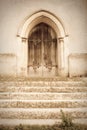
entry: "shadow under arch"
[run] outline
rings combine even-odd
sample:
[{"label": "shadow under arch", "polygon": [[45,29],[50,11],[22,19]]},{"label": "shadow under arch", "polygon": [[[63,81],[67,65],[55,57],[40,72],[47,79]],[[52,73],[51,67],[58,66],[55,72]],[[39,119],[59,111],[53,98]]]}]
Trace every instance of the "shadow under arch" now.
[{"label": "shadow under arch", "polygon": [[65,48],[64,43],[65,45],[66,40],[65,40],[68,35],[65,27],[63,23],[60,18],[58,18],[53,14],[48,11],[43,10],[39,10],[41,11],[38,11],[34,13],[30,16],[26,17],[22,22],[18,29],[17,35],[18,39],[19,49],[21,51],[18,51],[18,74],[22,74],[27,76],[27,72],[28,60],[28,38],[29,34],[33,27],[34,27],[38,24],[43,22],[44,23],[48,24],[49,26],[53,28],[53,29],[56,33],[57,39],[57,50],[58,60],[57,58],[58,64],[57,62],[58,66],[58,74],[62,76],[63,75],[68,75],[65,73],[69,73],[66,71],[68,70],[67,57],[68,57],[65,53]]},{"label": "shadow under arch", "polygon": [[18,29],[17,34],[18,37],[23,37],[27,38],[28,36],[29,31],[36,25],[40,23],[41,22],[43,22],[49,25],[54,29],[58,36],[59,37],[66,37],[68,35],[65,27],[61,19],[56,16],[52,13],[48,11],[44,10],[39,10],[41,11],[38,11],[29,16],[28,16],[23,20]]}]

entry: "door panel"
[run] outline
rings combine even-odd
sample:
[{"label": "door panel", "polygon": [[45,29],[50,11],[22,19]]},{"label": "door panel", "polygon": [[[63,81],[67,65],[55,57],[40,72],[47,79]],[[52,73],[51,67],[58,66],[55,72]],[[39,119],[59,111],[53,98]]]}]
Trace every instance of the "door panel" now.
[{"label": "door panel", "polygon": [[43,77],[43,76],[45,77],[56,76],[57,68],[56,52],[57,50],[56,51],[57,46],[56,35],[52,28],[46,24],[42,23],[40,23],[31,30],[28,40],[28,73],[30,77],[39,77],[37,76]]}]

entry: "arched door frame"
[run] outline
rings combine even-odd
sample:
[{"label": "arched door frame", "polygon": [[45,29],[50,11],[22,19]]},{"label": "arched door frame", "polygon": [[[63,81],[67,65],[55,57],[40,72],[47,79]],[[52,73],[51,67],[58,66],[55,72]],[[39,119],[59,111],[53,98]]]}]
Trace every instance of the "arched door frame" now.
[{"label": "arched door frame", "polygon": [[26,18],[22,23],[18,30],[17,36],[18,38],[18,45],[19,47],[17,56],[18,58],[18,73],[19,75],[23,75],[27,76],[27,72],[28,56],[28,39],[29,33],[33,27],[42,22],[46,23],[47,24],[52,27],[55,31],[57,36],[57,46],[58,60],[57,58],[58,66],[58,74],[61,75],[62,75],[63,71],[64,70],[66,66],[64,50],[64,44],[66,40],[65,39],[67,36],[67,34],[64,26],[60,19],[56,17],[56,16],[51,13],[47,11],[42,10],[40,11],[39,11],[35,13],[29,17]]}]

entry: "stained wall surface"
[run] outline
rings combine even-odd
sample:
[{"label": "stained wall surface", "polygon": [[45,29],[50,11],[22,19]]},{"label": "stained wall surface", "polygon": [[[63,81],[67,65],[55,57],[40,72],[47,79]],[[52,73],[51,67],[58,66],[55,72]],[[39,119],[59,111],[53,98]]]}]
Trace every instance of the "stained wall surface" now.
[{"label": "stained wall surface", "polygon": [[[3,67],[3,65],[2,64],[6,62],[5,58],[3,58],[3,54],[11,54],[17,56],[17,54],[20,49],[18,45],[17,33],[20,25],[24,19],[37,11],[41,10],[45,10],[50,12],[52,13],[60,19],[64,25],[66,31],[68,36],[68,41],[66,46],[69,55],[72,54],[79,54],[80,52],[80,55],[86,53],[87,53],[87,25],[86,27],[87,21],[87,0],[0,0],[0,58],[3,59],[2,63],[0,61],[0,67],[8,68],[7,62]],[[18,64],[14,62],[18,62],[18,61],[14,59],[14,61],[13,62],[13,58],[11,63],[10,61],[11,68],[8,69],[8,73],[6,70],[6,74],[9,74],[9,70],[12,69],[12,65],[13,63],[15,67],[15,64]],[[69,60],[69,65],[73,66],[74,62],[71,62],[71,60]],[[80,64],[76,63],[75,70],[79,65],[79,69],[80,68]],[[73,69],[71,66],[70,69]],[[69,73],[73,71],[68,70],[70,71]],[[14,74],[16,73],[13,70]],[[4,73],[5,75],[5,72],[1,72]],[[79,71],[78,74],[76,75],[79,75]],[[85,59],[86,61],[87,59],[87,58]],[[8,59],[9,61],[9,57]],[[9,62],[8,60],[8,64]],[[78,66],[76,65],[78,64]],[[78,70],[80,71],[80,69]],[[76,58],[77,60],[77,57]],[[10,59],[11,61],[11,58]],[[72,75],[73,77],[73,74]]]}]

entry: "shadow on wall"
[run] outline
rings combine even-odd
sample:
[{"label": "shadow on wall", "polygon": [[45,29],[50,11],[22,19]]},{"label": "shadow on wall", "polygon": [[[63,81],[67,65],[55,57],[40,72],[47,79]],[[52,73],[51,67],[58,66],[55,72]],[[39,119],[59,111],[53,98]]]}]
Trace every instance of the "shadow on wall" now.
[{"label": "shadow on wall", "polygon": [[69,57],[69,75],[70,77],[77,76],[87,76],[87,53],[84,53],[80,54],[70,54]]},{"label": "shadow on wall", "polygon": [[16,76],[17,70],[17,58],[15,54],[11,54],[5,53],[7,54],[0,54],[0,75],[12,75]]}]

